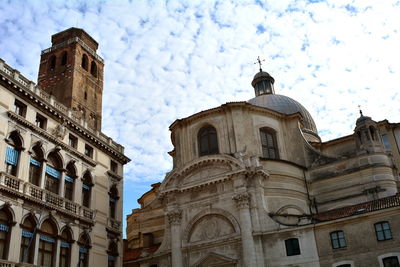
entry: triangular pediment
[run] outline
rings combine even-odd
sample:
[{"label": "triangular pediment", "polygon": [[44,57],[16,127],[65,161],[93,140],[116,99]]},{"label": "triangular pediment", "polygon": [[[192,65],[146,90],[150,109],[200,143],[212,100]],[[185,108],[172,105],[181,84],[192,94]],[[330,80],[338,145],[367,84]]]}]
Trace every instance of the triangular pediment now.
[{"label": "triangular pediment", "polygon": [[209,254],[201,259],[193,265],[191,266],[196,267],[233,267],[237,266],[236,264],[237,260],[221,255],[214,253],[209,253]]}]

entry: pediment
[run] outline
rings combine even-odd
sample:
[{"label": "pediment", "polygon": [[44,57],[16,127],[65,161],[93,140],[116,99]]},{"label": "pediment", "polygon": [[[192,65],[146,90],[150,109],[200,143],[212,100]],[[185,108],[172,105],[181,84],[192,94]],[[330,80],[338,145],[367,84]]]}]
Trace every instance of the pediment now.
[{"label": "pediment", "polygon": [[184,177],[181,177],[181,183],[179,183],[183,186],[195,185],[195,184],[204,182],[209,180],[213,180],[215,178],[219,176],[222,176],[231,172],[232,171],[232,167],[227,164],[215,163],[196,169],[194,169]]},{"label": "pediment", "polygon": [[201,157],[189,163],[183,167],[168,174],[160,187],[160,193],[172,190],[179,190],[183,188],[187,189],[188,188],[222,180],[227,178],[230,175],[244,168],[243,163],[228,155],[211,155],[209,156]]},{"label": "pediment", "polygon": [[221,255],[215,253],[211,253],[204,257],[193,265],[195,267],[232,267],[236,266],[236,264],[237,260]]}]

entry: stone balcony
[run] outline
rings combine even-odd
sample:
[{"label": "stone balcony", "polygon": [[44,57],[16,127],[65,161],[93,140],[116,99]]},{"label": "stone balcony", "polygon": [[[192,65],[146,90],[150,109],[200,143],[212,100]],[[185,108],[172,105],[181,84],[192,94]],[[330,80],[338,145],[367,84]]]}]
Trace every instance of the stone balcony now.
[{"label": "stone balcony", "polygon": [[40,267],[37,265],[26,263],[18,263],[5,260],[0,259],[0,267]]},{"label": "stone balcony", "polygon": [[[89,223],[94,224],[95,214],[93,210],[86,207],[80,205],[74,202],[36,186],[30,183],[17,178],[4,172],[0,172],[0,190],[5,191],[9,193],[17,196],[29,201],[34,202],[50,209],[56,210],[64,214]],[[1,263],[0,267],[2,267]]]},{"label": "stone balcony", "polygon": [[107,218],[107,230],[111,231],[115,233],[120,234],[121,232],[121,226],[122,226],[121,222],[115,219],[109,218]]}]

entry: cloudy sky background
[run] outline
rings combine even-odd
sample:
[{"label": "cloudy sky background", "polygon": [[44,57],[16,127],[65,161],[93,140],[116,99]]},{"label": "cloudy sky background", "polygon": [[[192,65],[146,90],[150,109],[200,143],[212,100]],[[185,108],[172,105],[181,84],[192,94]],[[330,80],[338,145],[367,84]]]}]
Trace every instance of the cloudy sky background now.
[{"label": "cloudy sky background", "polygon": [[105,59],[105,79],[103,105],[103,131],[125,147],[125,153],[133,160],[125,167],[124,217],[138,206],[136,199],[149,189],[151,184],[162,180],[166,172],[171,171],[172,163],[168,153],[172,148],[168,127],[174,120],[231,101],[245,101],[255,96],[250,83],[258,68],[254,63],[258,55],[265,60],[263,68],[275,78],[275,93],[286,95],[302,103],[312,115],[317,125],[320,135],[324,141],[352,133],[360,104],[364,113],[377,121],[387,119],[391,122],[399,122],[400,48],[400,1],[345,0],[320,1],[316,0],[304,1],[277,0],[273,1],[146,1],[32,1],[3,0],[0,6],[0,58],[31,80],[36,81],[41,51],[51,46],[50,38],[52,34],[73,27],[83,28],[100,43],[98,54]]}]

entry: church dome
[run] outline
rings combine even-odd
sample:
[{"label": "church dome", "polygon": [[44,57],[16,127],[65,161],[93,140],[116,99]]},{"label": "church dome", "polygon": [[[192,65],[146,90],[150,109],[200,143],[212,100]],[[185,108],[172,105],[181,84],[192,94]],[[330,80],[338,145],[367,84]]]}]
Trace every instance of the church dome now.
[{"label": "church dome", "polygon": [[248,103],[257,106],[262,107],[276,111],[285,114],[291,114],[299,112],[304,118],[303,122],[305,130],[308,130],[316,134],[317,134],[317,129],[314,121],[312,117],[308,111],[298,102],[291,98],[283,95],[275,94],[263,94],[249,100],[248,99]]}]

